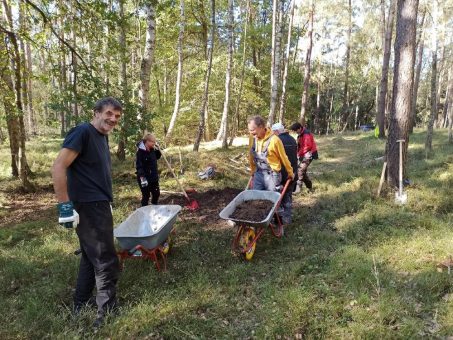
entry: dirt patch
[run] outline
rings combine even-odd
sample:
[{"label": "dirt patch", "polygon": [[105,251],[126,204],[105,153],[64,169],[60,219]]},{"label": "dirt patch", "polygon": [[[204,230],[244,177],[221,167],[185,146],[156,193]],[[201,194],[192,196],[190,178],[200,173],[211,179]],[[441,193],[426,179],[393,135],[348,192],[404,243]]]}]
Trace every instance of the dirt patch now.
[{"label": "dirt patch", "polygon": [[268,215],[274,204],[272,201],[266,200],[253,200],[249,201],[245,201],[238,205],[233,213],[230,217],[234,219],[238,219],[242,220],[260,222],[266,219]]},{"label": "dirt patch", "polygon": [[6,190],[2,192],[4,199],[0,200],[0,228],[14,225],[25,222],[41,220],[53,216],[55,221],[57,221],[56,199],[51,185],[45,185],[47,186],[37,187],[35,192],[31,193],[24,193],[20,189],[10,190]]},{"label": "dirt patch", "polygon": [[[195,221],[203,223],[207,229],[217,229],[223,227],[228,227],[225,220],[220,219],[219,215],[220,211],[234,199],[241,191],[240,189],[230,188],[223,189],[213,189],[203,192],[196,192],[188,193],[189,198],[197,201],[199,205],[199,209],[192,211],[185,209],[180,213],[181,218],[183,219]],[[184,196],[173,194],[162,194],[158,204],[177,204],[185,207],[188,203]]]}]

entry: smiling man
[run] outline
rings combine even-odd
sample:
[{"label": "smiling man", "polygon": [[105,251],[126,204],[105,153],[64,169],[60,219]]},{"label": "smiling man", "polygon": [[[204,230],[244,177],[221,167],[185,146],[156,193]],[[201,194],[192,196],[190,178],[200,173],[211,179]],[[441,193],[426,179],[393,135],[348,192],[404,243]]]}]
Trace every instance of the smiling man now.
[{"label": "smiling man", "polygon": [[93,290],[95,286],[97,290],[96,301],[98,311],[94,326],[99,327],[103,322],[105,314],[116,307],[116,284],[118,279],[119,265],[114,245],[113,232],[113,221],[110,203],[113,201],[111,171],[111,162],[107,135],[114,129],[122,115],[122,106],[115,98],[107,97],[97,101],[94,107],[94,114],[90,123],[82,123],[68,132],[61,149],[52,167],[52,175],[56,197],[58,201],[59,223],[70,229],[81,218],[76,230],[80,242],[81,256],[77,283],[74,298],[74,313],[78,314],[85,305],[94,304]]},{"label": "smiling man", "polygon": [[254,116],[248,120],[248,129],[250,134],[249,145],[249,159],[251,171],[251,175],[253,179],[253,189],[257,190],[280,191],[282,177],[281,172],[283,166],[286,169],[288,178],[293,179],[294,175],[291,164],[286,154],[282,141],[276,136],[272,132],[266,125],[264,119],[259,116]]}]

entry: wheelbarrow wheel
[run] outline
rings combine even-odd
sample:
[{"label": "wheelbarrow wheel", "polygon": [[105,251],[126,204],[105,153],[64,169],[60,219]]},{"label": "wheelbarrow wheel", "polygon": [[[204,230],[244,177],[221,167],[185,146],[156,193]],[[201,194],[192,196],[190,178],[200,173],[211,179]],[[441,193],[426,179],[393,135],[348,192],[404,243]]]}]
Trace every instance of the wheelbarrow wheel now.
[{"label": "wheelbarrow wheel", "polygon": [[167,255],[169,253],[171,246],[171,235],[169,235],[167,239],[162,243],[162,250],[163,254]]},{"label": "wheelbarrow wheel", "polygon": [[161,244],[163,254],[167,255],[171,249],[173,245],[174,230],[172,230],[172,231],[168,236],[166,240]]},{"label": "wheelbarrow wheel", "polygon": [[[242,232],[240,239],[240,246],[243,250],[247,249],[251,241],[252,242],[255,238],[255,230],[252,228],[245,228]],[[256,242],[253,242],[253,243],[248,250],[242,253],[244,257],[247,261],[250,261],[253,257],[255,252],[256,246]]]}]

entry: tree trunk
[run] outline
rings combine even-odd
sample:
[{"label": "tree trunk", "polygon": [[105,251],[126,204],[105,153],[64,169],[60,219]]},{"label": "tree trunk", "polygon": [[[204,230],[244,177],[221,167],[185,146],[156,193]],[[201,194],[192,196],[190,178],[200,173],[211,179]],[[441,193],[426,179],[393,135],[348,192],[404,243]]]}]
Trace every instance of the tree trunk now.
[{"label": "tree trunk", "polygon": [[248,19],[250,11],[250,0],[248,0],[247,3],[246,14],[246,18],[244,22],[244,31],[242,39],[243,43],[242,68],[241,68],[240,83],[238,97],[236,104],[232,133],[229,144],[231,146],[239,128],[240,114],[240,107],[242,95],[244,79],[245,75],[246,55],[247,45],[247,37]]},{"label": "tree trunk", "polygon": [[[445,71],[446,50],[445,45],[446,45],[446,41],[444,41],[441,51],[442,51],[440,54],[441,58],[439,62],[438,68],[438,72],[439,74],[437,84],[436,101],[437,105],[436,110],[438,114],[435,117],[435,127],[440,128],[442,127],[442,112],[439,112],[439,106],[441,102],[441,94],[442,94]],[[448,81],[447,79],[447,83],[448,85]]]},{"label": "tree trunk", "polygon": [[[22,83],[21,74],[21,58],[16,34],[14,32],[14,26],[10,8],[6,0],[2,0],[3,8],[6,19],[8,23],[9,32],[8,34],[11,45],[11,53],[10,57],[11,61],[13,80],[7,82],[14,86],[13,90],[15,99],[15,117],[11,121],[11,131],[14,131],[13,139],[18,140],[18,152],[16,158],[18,165],[19,175],[23,189],[26,191],[31,191],[33,187],[28,178],[29,174],[29,168],[26,157],[25,142],[26,137],[23,116],[23,107],[21,97],[22,91],[21,87]],[[7,74],[6,77],[10,77]]]},{"label": "tree trunk", "polygon": [[290,18],[288,26],[288,30],[287,41],[286,49],[284,57],[284,69],[282,83],[282,90],[280,103],[279,116],[279,121],[283,124],[285,114],[287,94],[286,92],[287,82],[289,63],[289,58],[291,41],[292,29],[294,14],[295,0],[292,0],[290,10]]},{"label": "tree trunk", "polygon": [[279,5],[279,0],[273,0],[272,25],[272,40],[271,63],[271,87],[270,106],[270,110],[268,118],[268,125],[272,125],[274,121],[275,117],[275,111],[277,103],[278,89],[278,75],[276,67],[279,52],[278,43],[277,33],[279,30],[278,21]]},{"label": "tree trunk", "polygon": [[[120,17],[119,34],[120,56],[120,81],[121,85],[123,101],[127,107],[129,101],[128,87],[127,72],[127,62],[128,64],[127,56],[126,33],[126,17],[124,13],[124,0],[119,0],[119,13]],[[119,135],[119,139],[116,156],[120,161],[124,161],[126,157],[127,136],[128,122],[128,118],[129,120],[127,109],[121,121],[121,125]]]},{"label": "tree trunk", "polygon": [[452,91],[453,79],[452,81],[453,75],[453,69],[451,66],[448,71],[447,86],[446,92],[445,103],[443,107],[443,120],[442,127],[445,128],[448,126],[449,116],[448,117],[449,108],[452,104],[452,98],[453,94]]},{"label": "tree trunk", "polygon": [[[447,110],[448,116],[448,141],[453,144],[453,99],[451,94],[447,97],[448,99],[448,112]],[[452,91],[453,85],[453,74],[450,80],[450,91]],[[451,66],[449,72],[453,72]]]},{"label": "tree trunk", "polygon": [[228,57],[226,74],[225,87],[225,96],[221,123],[218,135],[217,136],[217,140],[222,140],[222,148],[227,148],[228,146],[227,140],[228,136],[228,116],[230,100],[231,76],[232,69],[233,65],[233,41],[234,19],[234,10],[233,8],[234,4],[233,0],[228,0],[228,38],[227,36],[228,43]]},{"label": "tree trunk", "polygon": [[415,56],[415,47],[417,16],[418,0],[398,0],[397,7],[396,35],[394,52],[395,58],[394,65],[394,76],[392,102],[392,108],[390,112],[390,117],[389,134],[386,147],[387,171],[387,179],[390,185],[397,186],[399,181],[399,146],[396,140],[404,140],[403,155],[403,166],[404,172],[407,176],[406,161],[407,157],[408,137],[411,103],[411,84],[413,77],[413,63]]},{"label": "tree trunk", "polygon": [[206,122],[205,117],[207,109],[208,96],[209,92],[209,84],[212,66],[212,57],[214,44],[215,24],[215,0],[211,0],[211,29],[209,39],[207,43],[207,62],[208,60],[207,68],[205,74],[204,90],[202,100],[202,104],[199,113],[199,123],[197,135],[194,144],[193,151],[198,152],[200,143],[205,131]]},{"label": "tree trunk", "polygon": [[[308,46],[306,54],[304,69],[304,79],[303,92],[301,102],[301,106],[300,119],[305,121],[308,109],[309,93],[310,80],[311,72],[311,56],[313,41],[313,23],[314,9],[313,0],[310,0],[309,22],[307,36],[308,34]],[[347,63],[349,64],[349,60]]]},{"label": "tree trunk", "polygon": [[25,46],[27,69],[28,69],[26,82],[28,99],[28,109],[27,107],[29,123],[31,127],[31,134],[36,137],[37,131],[37,127],[35,114],[34,110],[33,99],[33,92],[32,79],[33,75],[32,66],[32,60],[31,47],[28,41],[27,43],[26,41]]},{"label": "tree trunk", "polygon": [[348,0],[348,21],[347,42],[346,49],[345,72],[345,78],[343,94],[343,101],[342,110],[344,123],[344,127],[342,132],[347,128],[348,120],[350,115],[349,110],[349,73],[350,55],[351,45],[352,23],[352,5],[351,0]]},{"label": "tree trunk", "polygon": [[[77,55],[71,50],[72,72],[72,89],[73,93],[72,106],[72,116],[75,121],[74,125],[79,122],[79,117],[78,90],[77,86],[78,78],[78,62]],[[76,33],[77,26],[73,24],[71,28],[72,32],[72,42],[73,46],[77,46],[77,31]],[[76,11],[76,7],[71,5],[72,9],[72,17],[75,22],[77,20]]]},{"label": "tree trunk", "polygon": [[411,107],[411,112],[410,119],[411,119],[409,127],[409,132],[412,133],[413,129],[416,125],[416,108],[418,92],[419,85],[422,65],[423,60],[424,40],[423,38],[424,20],[426,12],[424,10],[420,30],[419,29],[418,50],[417,61],[412,90]]},{"label": "tree trunk", "polygon": [[437,54],[438,44],[437,35],[438,13],[438,5],[437,0],[433,0],[433,28],[432,26],[433,33],[432,40],[433,38],[432,54],[431,77],[431,110],[428,123],[426,138],[425,143],[425,148],[426,156],[427,158],[432,151],[432,145],[433,131],[434,121],[437,117]]},{"label": "tree trunk", "polygon": [[[149,122],[148,119],[150,112],[150,97],[149,93],[150,87],[150,81],[151,71],[154,60],[154,53],[156,36],[155,29],[156,25],[155,14],[155,1],[147,1],[145,2],[147,17],[147,27],[144,52],[141,62],[140,73],[140,80],[139,97],[141,108],[141,119],[146,121],[142,122],[143,127],[148,126]],[[161,102],[159,85],[157,83],[159,105],[162,106]]]},{"label": "tree trunk", "polygon": [[[395,7],[395,0],[391,0],[388,12],[387,20],[382,20],[387,23],[386,27],[384,23],[385,31],[385,37],[383,43],[383,58],[379,94],[377,106],[377,122],[379,129],[379,138],[385,138],[385,116],[386,100],[388,89],[388,72],[390,60],[391,52],[391,43],[393,31],[393,27]],[[385,10],[383,10],[383,14],[385,15]]]},{"label": "tree trunk", "polygon": [[[65,47],[62,41],[60,39],[59,44],[59,56],[58,54],[59,62],[59,78],[58,76],[59,93],[63,94],[66,93],[67,85],[67,80],[66,76],[67,72],[66,61],[66,52]],[[66,120],[67,110],[66,101],[64,97],[60,100],[60,124],[61,122],[60,136],[64,137],[67,130],[66,127],[67,125]],[[58,4],[59,14],[59,26],[61,31],[60,36],[65,40],[64,22],[63,7],[63,0],[59,0]]]},{"label": "tree trunk", "polygon": [[178,69],[176,85],[175,97],[175,101],[173,113],[170,121],[166,137],[167,140],[169,140],[173,131],[177,118],[179,112],[180,100],[180,94],[182,77],[183,71],[183,43],[185,24],[185,17],[184,0],[180,0],[180,17],[178,43]]}]

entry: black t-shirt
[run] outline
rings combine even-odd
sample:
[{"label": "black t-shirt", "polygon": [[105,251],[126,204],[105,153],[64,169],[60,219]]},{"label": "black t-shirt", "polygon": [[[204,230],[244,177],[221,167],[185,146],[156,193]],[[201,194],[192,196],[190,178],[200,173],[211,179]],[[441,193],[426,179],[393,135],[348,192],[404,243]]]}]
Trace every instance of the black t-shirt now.
[{"label": "black t-shirt", "polygon": [[[283,144],[285,151],[286,154],[290,162],[295,176],[294,180],[297,180],[297,168],[298,170],[297,161],[297,143],[295,139],[286,132],[284,133],[280,133],[278,136],[281,140]],[[286,169],[282,167],[282,182],[283,184],[286,180],[288,176]]]},{"label": "black t-shirt", "polygon": [[79,153],[75,160],[69,167],[67,171],[68,193],[70,200],[76,202],[113,201],[111,174],[111,161],[107,136],[102,134],[90,123],[83,123],[72,129],[68,133],[63,143],[62,147],[74,150]]}]

